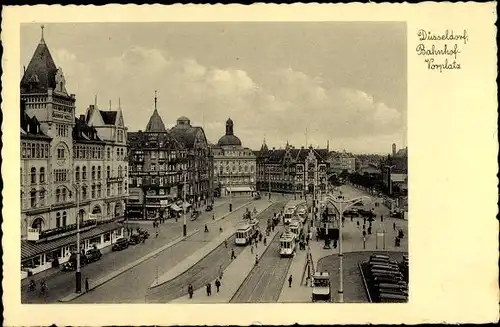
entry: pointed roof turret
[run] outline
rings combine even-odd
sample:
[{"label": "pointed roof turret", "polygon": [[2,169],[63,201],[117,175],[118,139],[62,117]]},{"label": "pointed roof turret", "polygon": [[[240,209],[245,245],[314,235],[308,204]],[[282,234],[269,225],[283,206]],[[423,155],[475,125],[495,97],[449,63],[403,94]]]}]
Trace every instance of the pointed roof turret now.
[{"label": "pointed roof turret", "polygon": [[43,30],[43,25],[42,27],[41,39],[25,71],[21,81],[21,93],[45,93],[50,88],[54,89],[56,85],[55,77],[58,70],[44,39]]},{"label": "pointed roof turret", "polygon": [[166,132],[166,129],[161,117],[160,116],[157,109],[157,92],[155,89],[155,99],[154,97],[155,102],[155,106],[154,111],[151,117],[150,118],[145,130],[145,132]]},{"label": "pointed roof turret", "polygon": [[260,151],[268,151],[268,147],[267,146],[265,138],[261,147]]}]

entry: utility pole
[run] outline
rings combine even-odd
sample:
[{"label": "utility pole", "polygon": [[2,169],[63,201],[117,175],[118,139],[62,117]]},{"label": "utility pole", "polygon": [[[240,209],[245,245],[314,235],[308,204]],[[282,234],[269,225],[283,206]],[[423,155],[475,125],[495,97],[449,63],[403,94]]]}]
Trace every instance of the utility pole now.
[{"label": "utility pole", "polygon": [[186,237],[187,235],[187,231],[186,212],[186,195],[187,177],[187,172],[183,172],[184,174],[184,183],[183,190],[184,188],[183,201],[183,236]]},{"label": "utility pole", "polygon": [[75,292],[77,293],[81,293],[81,273],[80,269],[81,261],[80,263],[81,258],[80,256],[81,252],[80,245],[80,227],[79,206],[79,184],[75,183],[74,187],[76,191],[76,216],[77,238],[77,255],[76,270],[75,274],[76,282],[76,288]]},{"label": "utility pole", "polygon": [[232,212],[232,184],[233,186],[232,179],[232,172],[230,168],[229,173],[229,179],[228,183],[229,187],[229,212]]}]

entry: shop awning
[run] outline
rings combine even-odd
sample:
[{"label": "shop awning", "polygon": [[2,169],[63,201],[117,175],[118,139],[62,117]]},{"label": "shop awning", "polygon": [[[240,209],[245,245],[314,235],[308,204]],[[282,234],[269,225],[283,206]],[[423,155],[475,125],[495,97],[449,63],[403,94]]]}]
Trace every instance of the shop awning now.
[{"label": "shop awning", "polygon": [[181,211],[182,209],[176,204],[172,204],[171,207],[172,210],[177,211]]},{"label": "shop awning", "polygon": [[186,202],[183,204],[183,207],[187,209],[188,208],[192,205],[191,204]]},{"label": "shop awning", "polygon": [[[44,242],[35,243],[30,241],[21,240],[21,260],[31,258],[41,254],[50,252],[69,245],[76,244],[77,233],[66,237],[65,237]],[[86,239],[89,239],[122,227],[114,222],[106,224],[100,225],[96,227],[86,231],[80,233],[80,237],[82,242]]]},{"label": "shop awning", "polygon": [[226,187],[227,191],[230,192],[251,192],[254,190],[250,187],[243,186],[241,187]]}]

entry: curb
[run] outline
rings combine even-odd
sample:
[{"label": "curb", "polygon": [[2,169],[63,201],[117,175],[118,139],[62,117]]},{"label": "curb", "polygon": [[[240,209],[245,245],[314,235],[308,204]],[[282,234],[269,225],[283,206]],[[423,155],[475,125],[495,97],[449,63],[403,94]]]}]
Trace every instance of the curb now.
[{"label": "curb", "polygon": [[[199,229],[195,229],[185,237],[183,236],[177,238],[163,246],[134,261],[119,269],[96,281],[89,289],[89,291],[94,289],[106,283],[122,274],[140,264],[148,260],[156,255],[172,246],[173,246],[189,237],[193,236],[201,230]],[[85,294],[85,292],[80,293],[73,293],[60,299],[59,302],[69,302]]]},{"label": "curb", "polygon": [[[176,275],[160,283],[156,284],[154,282],[150,285],[149,289],[154,289],[161,286],[166,283],[176,278],[184,273],[190,269],[205,257],[215,250],[219,246],[222,244],[223,240],[228,238],[227,236],[223,237],[219,236],[211,242],[204,247],[203,247],[194,254],[199,252],[204,253],[206,252],[205,256],[201,256],[200,258],[196,258],[194,262],[181,271]],[[230,214],[244,207],[253,201],[244,204],[223,216],[213,221],[216,222],[225,218]],[[273,203],[269,203],[267,206],[257,213],[257,215],[261,214],[264,211],[270,207]],[[236,231],[233,232],[228,235],[232,236]],[[171,270],[175,269],[174,266]],[[220,239],[222,241],[217,241]],[[167,271],[165,274],[169,273]],[[180,264],[183,262],[179,263]]]}]

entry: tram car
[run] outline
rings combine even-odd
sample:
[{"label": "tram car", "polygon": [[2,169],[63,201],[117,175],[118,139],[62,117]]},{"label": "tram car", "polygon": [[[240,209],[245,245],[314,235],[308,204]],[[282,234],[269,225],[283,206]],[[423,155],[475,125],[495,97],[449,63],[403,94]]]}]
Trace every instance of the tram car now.
[{"label": "tram car", "polygon": [[297,236],[295,237],[299,237],[302,231],[302,224],[299,218],[292,218],[292,219],[289,226],[291,232]]},{"label": "tram car", "polygon": [[307,207],[305,204],[297,209],[297,216],[300,217],[302,223],[304,223],[307,219]]},{"label": "tram car", "polygon": [[291,231],[287,230],[281,235],[280,240],[280,256],[283,257],[291,257],[294,255],[296,248],[296,235],[291,232]]},{"label": "tram car", "polygon": [[253,236],[255,232],[254,228],[249,224],[247,223],[242,223],[237,226],[235,242],[236,245],[244,245],[242,246],[249,244],[251,239]]},{"label": "tram car", "polygon": [[313,282],[312,280],[313,285],[312,294],[312,302],[331,302],[331,293],[330,280],[328,272],[316,272],[313,276]]}]

